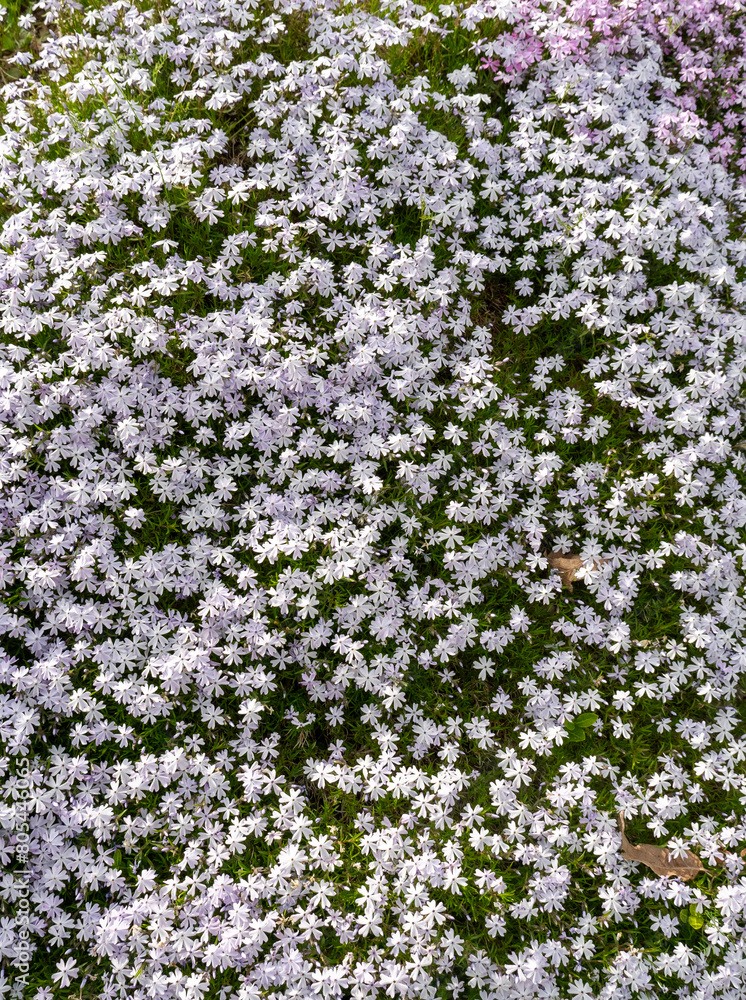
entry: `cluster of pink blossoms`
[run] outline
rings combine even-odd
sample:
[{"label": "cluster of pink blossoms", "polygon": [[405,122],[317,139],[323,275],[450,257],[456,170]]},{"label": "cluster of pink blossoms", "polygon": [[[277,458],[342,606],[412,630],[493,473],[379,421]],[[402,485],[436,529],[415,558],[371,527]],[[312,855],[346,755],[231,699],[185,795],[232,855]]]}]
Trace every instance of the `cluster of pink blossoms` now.
[{"label": "cluster of pink blossoms", "polygon": [[[476,997],[492,1000],[740,1000],[746,980],[746,821],[742,690],[746,676],[746,457],[746,262],[743,128],[745,15],[739,0],[661,3],[484,2],[426,7],[404,0],[369,5],[322,0],[179,0],[169,3],[42,1],[20,23],[47,27],[0,89],[0,442],[0,994],[133,1000]],[[617,811],[645,838],[696,851],[713,875],[689,883],[655,875],[621,856]],[[400,54],[415,43],[439,62],[458,44],[465,63],[443,75]],[[547,553],[577,554],[584,563],[570,592]],[[617,749],[653,745],[654,768]],[[580,716],[595,717],[585,742],[569,740]],[[481,303],[501,300],[499,315],[485,319]]]}]

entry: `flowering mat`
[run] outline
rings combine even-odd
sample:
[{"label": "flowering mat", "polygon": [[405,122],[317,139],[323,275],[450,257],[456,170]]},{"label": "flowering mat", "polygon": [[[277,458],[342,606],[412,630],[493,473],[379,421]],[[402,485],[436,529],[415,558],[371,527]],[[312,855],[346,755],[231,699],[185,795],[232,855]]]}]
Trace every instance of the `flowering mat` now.
[{"label": "flowering mat", "polygon": [[746,9],[740,0],[499,0],[444,4],[403,0],[8,0],[0,42],[0,995],[48,1000],[215,1000],[407,998],[481,1000],[742,1000],[746,992],[746,600],[746,182]]}]

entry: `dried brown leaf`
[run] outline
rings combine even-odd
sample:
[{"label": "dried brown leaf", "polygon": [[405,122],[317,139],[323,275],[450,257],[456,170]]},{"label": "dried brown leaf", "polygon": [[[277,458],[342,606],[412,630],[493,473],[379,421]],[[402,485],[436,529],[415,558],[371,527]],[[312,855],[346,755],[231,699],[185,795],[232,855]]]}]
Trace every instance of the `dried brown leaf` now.
[{"label": "dried brown leaf", "polygon": [[562,586],[572,590],[572,585],[576,578],[577,571],[583,567],[583,561],[578,555],[572,554],[565,555],[558,552],[553,551],[548,553],[547,558],[550,567],[559,571],[562,583]]},{"label": "dried brown leaf", "polygon": [[660,876],[677,876],[686,881],[695,877],[705,869],[697,855],[688,850],[683,857],[675,857],[669,848],[650,844],[632,845],[626,837],[624,826],[624,814],[618,813],[618,823],[622,841],[621,849],[623,857],[628,860],[644,864]]},{"label": "dried brown leaf", "polygon": [[[559,571],[563,587],[573,590],[573,582],[577,580],[577,572],[582,569],[585,564],[579,555],[571,553],[566,555],[557,551],[553,551],[548,553],[546,557],[550,567]],[[593,569],[597,569],[607,561],[606,559],[599,559],[592,562]]]}]

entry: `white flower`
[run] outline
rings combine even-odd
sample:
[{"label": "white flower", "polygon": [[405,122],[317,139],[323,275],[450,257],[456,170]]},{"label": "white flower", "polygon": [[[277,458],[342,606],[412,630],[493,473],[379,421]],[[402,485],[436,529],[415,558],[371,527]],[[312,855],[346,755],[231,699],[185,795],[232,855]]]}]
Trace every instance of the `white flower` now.
[{"label": "white flower", "polygon": [[51,975],[52,980],[57,983],[63,988],[69,986],[72,980],[76,978],[79,970],[74,958],[58,960],[56,967],[57,971]]}]

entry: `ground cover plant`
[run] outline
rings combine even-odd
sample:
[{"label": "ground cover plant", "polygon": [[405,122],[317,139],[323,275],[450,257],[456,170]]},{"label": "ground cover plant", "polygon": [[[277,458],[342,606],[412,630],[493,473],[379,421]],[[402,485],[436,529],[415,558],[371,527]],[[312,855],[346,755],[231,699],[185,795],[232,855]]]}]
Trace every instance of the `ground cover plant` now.
[{"label": "ground cover plant", "polygon": [[373,998],[737,1000],[746,988],[745,733],[746,319],[744,10],[738,0],[647,3],[502,2],[412,4],[409,0],[21,1],[6,9],[1,48],[0,451],[0,995],[51,998]]}]

